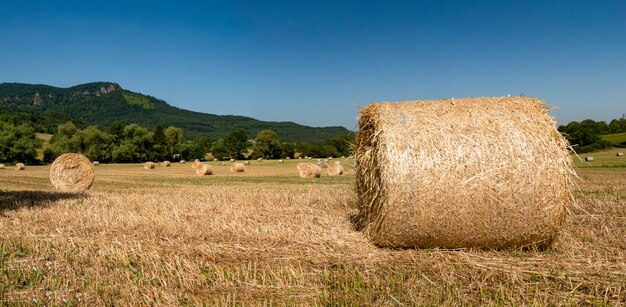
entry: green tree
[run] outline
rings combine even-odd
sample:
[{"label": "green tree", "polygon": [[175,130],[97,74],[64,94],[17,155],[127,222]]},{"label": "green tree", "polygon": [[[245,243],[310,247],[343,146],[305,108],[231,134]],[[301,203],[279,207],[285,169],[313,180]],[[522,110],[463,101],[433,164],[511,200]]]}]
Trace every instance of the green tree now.
[{"label": "green tree", "polygon": [[166,142],[165,143],[165,151],[170,158],[174,154],[180,154],[182,149],[181,145],[183,140],[183,129],[172,126],[167,127],[164,132]]},{"label": "green tree", "polygon": [[243,129],[236,129],[229,134],[223,141],[221,144],[225,147],[229,157],[237,159],[243,157],[243,153],[248,147],[248,137]]},{"label": "green tree", "polygon": [[253,148],[255,158],[256,157],[261,157],[269,159],[272,158],[280,158],[282,153],[280,143],[278,137],[275,132],[269,129],[258,131]]},{"label": "green tree", "polygon": [[0,122],[0,161],[13,162],[32,162],[36,161],[37,150],[41,145],[41,140],[37,139],[33,128],[26,124],[15,125],[4,122]]}]

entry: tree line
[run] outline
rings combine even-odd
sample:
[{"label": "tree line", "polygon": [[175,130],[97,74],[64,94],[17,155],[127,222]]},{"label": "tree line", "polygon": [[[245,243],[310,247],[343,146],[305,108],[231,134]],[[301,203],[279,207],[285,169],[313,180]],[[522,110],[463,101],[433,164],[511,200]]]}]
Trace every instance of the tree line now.
[{"label": "tree line", "polygon": [[49,163],[62,154],[70,152],[81,153],[91,160],[106,163],[134,163],[148,161],[208,159],[253,159],[260,158],[273,159],[295,157],[296,153],[314,157],[347,156],[351,154],[350,144],[354,142],[354,135],[341,135],[320,144],[281,142],[277,134],[269,129],[259,131],[254,138],[250,138],[243,129],[236,129],[222,139],[215,140],[205,137],[191,139],[185,138],[183,129],[172,126],[165,128],[158,125],[151,129],[135,124],[123,125],[117,121],[102,130],[97,126],[89,126],[80,130],[72,121],[59,125],[43,152],[43,161],[37,161],[37,150],[41,148],[42,141],[37,139],[34,128],[28,125],[0,121],[0,162],[27,162],[31,163],[42,162]]},{"label": "tree line", "polygon": [[584,120],[580,122],[574,121],[571,122],[566,125],[559,126],[558,129],[568,140],[573,146],[573,149],[578,153],[585,153],[610,148],[614,146],[619,147],[626,147],[626,142],[614,144],[601,138],[601,135],[626,132],[626,120],[624,117],[611,120],[608,124],[603,121],[596,121],[589,119]]}]

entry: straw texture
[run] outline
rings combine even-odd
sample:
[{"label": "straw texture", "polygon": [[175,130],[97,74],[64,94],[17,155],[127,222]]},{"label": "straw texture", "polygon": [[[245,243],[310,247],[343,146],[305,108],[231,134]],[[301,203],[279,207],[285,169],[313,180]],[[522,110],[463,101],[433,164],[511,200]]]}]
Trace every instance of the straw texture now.
[{"label": "straw texture", "polygon": [[171,164],[170,161],[162,161],[161,164],[162,167],[170,167]]},{"label": "straw texture", "polygon": [[66,192],[82,192],[90,188],[95,178],[94,167],[91,161],[81,154],[73,153],[66,153],[55,159],[50,168],[49,177],[51,182],[56,189]]},{"label": "straw texture", "polygon": [[235,162],[234,164],[233,162],[230,168],[230,171],[233,172],[244,172],[244,164],[239,162]]},{"label": "straw texture", "polygon": [[594,161],[594,157],[588,156],[586,158],[585,156],[585,161]]},{"label": "straw texture", "polygon": [[321,169],[318,165],[311,163],[297,163],[297,168],[299,172],[299,176],[302,178],[319,178],[321,175]]},{"label": "straw texture", "polygon": [[5,169],[5,165],[4,164],[0,164],[0,169]]},{"label": "straw texture", "polygon": [[333,176],[342,175],[344,170],[341,164],[333,163],[334,164],[329,164],[327,168],[327,173],[329,176]]},{"label": "straw texture", "polygon": [[498,248],[551,245],[563,222],[566,208],[571,203],[574,171],[568,149],[568,143],[556,129],[546,107],[539,99],[520,97],[493,97],[373,104],[360,110],[356,152],[356,176],[360,222],[366,235],[377,245],[391,247],[441,247],[452,248],[465,247]]},{"label": "straw texture", "polygon": [[213,174],[213,170],[211,166],[201,163],[200,162],[196,168],[196,175],[203,176],[207,175],[211,175]]},{"label": "straw texture", "polygon": [[144,164],[144,168],[147,169],[153,169],[155,168],[155,164],[154,163],[149,161],[150,162],[145,162]]},{"label": "straw texture", "polygon": [[22,163],[16,163],[15,168],[17,170],[25,170],[25,165]]}]

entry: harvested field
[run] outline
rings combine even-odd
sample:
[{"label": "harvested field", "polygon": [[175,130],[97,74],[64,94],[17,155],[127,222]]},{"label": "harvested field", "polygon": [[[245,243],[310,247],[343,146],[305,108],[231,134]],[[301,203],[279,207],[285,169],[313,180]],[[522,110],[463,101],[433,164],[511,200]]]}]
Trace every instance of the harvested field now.
[{"label": "harvested field", "polygon": [[197,176],[188,165],[172,164],[170,168],[142,169],[140,164],[128,165],[103,164],[95,169],[96,179],[91,189],[84,194],[56,192],[48,180],[49,166],[31,166],[20,172],[3,172],[0,178],[0,302],[55,305],[124,305],[130,302],[137,304],[178,305],[252,304],[425,305],[493,304],[506,305],[589,304],[620,305],[626,302],[626,167],[595,167],[588,165],[577,170],[580,177],[575,195],[578,205],[569,209],[564,225],[552,248],[544,251],[511,249],[501,251],[379,248],[369,243],[362,233],[355,230],[351,219],[357,211],[354,188],[354,174],[347,166],[343,176],[324,176],[313,181],[299,179],[295,159],[281,163],[260,163],[247,166],[245,173],[231,174],[229,167],[210,162],[214,176]]}]

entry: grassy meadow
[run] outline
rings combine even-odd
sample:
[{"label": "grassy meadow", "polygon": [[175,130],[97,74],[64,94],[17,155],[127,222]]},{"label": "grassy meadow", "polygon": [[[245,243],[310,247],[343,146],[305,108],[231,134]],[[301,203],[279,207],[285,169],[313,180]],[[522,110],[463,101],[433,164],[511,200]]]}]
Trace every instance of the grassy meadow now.
[{"label": "grassy meadow", "polygon": [[575,206],[569,208],[565,225],[553,248],[544,251],[528,250],[485,251],[469,249],[452,250],[432,249],[391,249],[374,247],[350,222],[355,212],[354,174],[347,159],[342,161],[346,170],[343,176],[300,179],[295,168],[298,160],[251,162],[243,173],[229,173],[229,163],[210,162],[216,175],[200,177],[195,175],[190,163],[146,170],[139,164],[96,166],[96,179],[92,188],[84,194],[59,193],[54,190],[48,179],[49,166],[27,166],[26,171],[0,170],[0,305],[149,305],[232,305],[236,304],[309,305],[457,305],[461,304],[516,305],[581,304],[626,305],[626,158],[608,152],[594,155],[597,161],[590,163],[575,160],[579,178]]}]

